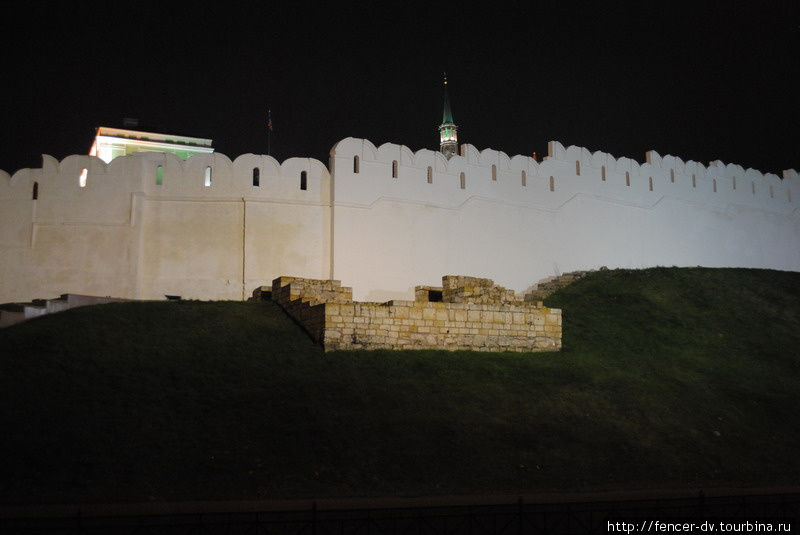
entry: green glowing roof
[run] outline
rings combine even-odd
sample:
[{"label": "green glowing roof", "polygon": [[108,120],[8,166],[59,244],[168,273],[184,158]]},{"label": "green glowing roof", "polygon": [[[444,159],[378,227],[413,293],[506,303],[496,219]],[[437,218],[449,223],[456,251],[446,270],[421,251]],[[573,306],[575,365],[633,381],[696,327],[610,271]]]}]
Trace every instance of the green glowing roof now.
[{"label": "green glowing roof", "polygon": [[445,80],[444,91],[444,107],[442,125],[453,125],[455,124],[453,119],[447,88],[446,82]]}]

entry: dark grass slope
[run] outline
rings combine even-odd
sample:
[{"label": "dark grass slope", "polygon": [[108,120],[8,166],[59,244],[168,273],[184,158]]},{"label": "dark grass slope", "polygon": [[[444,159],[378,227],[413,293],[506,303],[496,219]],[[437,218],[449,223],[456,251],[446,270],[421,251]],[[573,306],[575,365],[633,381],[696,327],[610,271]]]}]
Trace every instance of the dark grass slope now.
[{"label": "dark grass slope", "polygon": [[544,354],[495,354],[459,352],[339,352],[325,355],[272,303],[171,302],[111,304],[68,311],[0,331],[0,499],[1,503],[235,499],[342,496],[446,494],[619,489],[794,485],[800,481],[800,274],[762,270],[661,268],[638,271],[604,271],[593,274],[552,296],[547,304],[564,308],[564,351]]}]

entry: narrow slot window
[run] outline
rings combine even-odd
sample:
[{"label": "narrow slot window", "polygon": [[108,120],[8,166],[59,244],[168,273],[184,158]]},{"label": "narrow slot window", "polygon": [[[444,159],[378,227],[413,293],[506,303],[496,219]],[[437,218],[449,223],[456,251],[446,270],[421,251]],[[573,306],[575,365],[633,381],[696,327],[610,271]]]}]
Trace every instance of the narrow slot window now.
[{"label": "narrow slot window", "polygon": [[602,181],[606,181],[606,168],[605,166],[601,166],[601,179]]},{"label": "narrow slot window", "polygon": [[209,165],[205,168],[204,179],[204,186],[209,188],[212,184],[212,169]]},{"label": "narrow slot window", "polygon": [[675,176],[674,169],[670,169],[670,179],[671,183],[674,183],[675,181]]},{"label": "narrow slot window", "polygon": [[554,176],[550,176],[549,179],[549,190],[552,192],[554,192],[555,188]]},{"label": "narrow slot window", "polygon": [[460,189],[465,189],[465,174],[466,173],[462,172],[460,174]]},{"label": "narrow slot window", "polygon": [[433,169],[430,165],[427,169],[427,182],[428,184],[432,184],[433,182]]},{"label": "narrow slot window", "polygon": [[630,178],[630,174],[627,170],[625,174],[626,180],[626,186],[630,186],[631,184]]},{"label": "narrow slot window", "polygon": [[526,172],[527,171],[523,170],[521,172],[521,185],[524,187],[528,186],[527,185],[527,181]]},{"label": "narrow slot window", "polygon": [[398,164],[397,160],[393,160],[392,165],[392,177],[394,178],[398,178]]},{"label": "narrow slot window", "polygon": [[358,173],[360,172],[360,163],[359,156],[355,154],[353,162],[353,172],[357,174]]},{"label": "narrow slot window", "polygon": [[497,179],[497,169],[496,165],[492,165],[492,181],[496,181]]},{"label": "narrow slot window", "polygon": [[88,169],[87,168],[83,168],[79,176],[79,186],[82,188],[86,186],[87,182],[88,173]]},{"label": "narrow slot window", "polygon": [[34,182],[33,184],[32,191],[32,200],[37,200],[38,198],[38,191],[39,187],[38,182]]},{"label": "narrow slot window", "polygon": [[696,175],[694,174],[692,174],[692,187],[695,188],[696,188]]},{"label": "narrow slot window", "polygon": [[712,184],[713,192],[716,193],[717,191],[717,183],[716,179],[712,179]]},{"label": "narrow slot window", "polygon": [[649,191],[653,191],[653,177],[649,177]]},{"label": "narrow slot window", "polygon": [[576,175],[580,176],[581,172],[580,165],[580,161],[576,160],[575,165],[576,171]]},{"label": "narrow slot window", "polygon": [[155,180],[156,185],[163,185],[163,166],[158,165],[156,171],[156,182]]},{"label": "narrow slot window", "polygon": [[257,167],[252,169],[252,185],[256,187],[260,187],[260,169]]},{"label": "narrow slot window", "polygon": [[301,172],[300,179],[300,189],[305,191],[306,189],[307,191],[307,173],[305,170]]}]

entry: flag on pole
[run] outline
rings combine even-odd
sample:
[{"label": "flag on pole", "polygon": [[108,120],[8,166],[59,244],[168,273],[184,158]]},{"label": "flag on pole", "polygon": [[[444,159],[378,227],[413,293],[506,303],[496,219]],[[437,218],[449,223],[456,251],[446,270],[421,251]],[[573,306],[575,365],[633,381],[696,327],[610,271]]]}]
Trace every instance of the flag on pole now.
[{"label": "flag on pole", "polygon": [[271,108],[268,108],[268,112],[267,133],[267,154],[271,156],[271,134],[273,130],[273,126],[271,116]]}]

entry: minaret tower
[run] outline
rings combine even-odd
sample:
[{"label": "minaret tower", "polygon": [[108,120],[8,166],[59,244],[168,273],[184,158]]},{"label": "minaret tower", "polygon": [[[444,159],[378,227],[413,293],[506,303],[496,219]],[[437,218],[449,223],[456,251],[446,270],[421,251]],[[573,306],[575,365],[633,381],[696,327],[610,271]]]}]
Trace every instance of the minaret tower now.
[{"label": "minaret tower", "polygon": [[447,89],[447,78],[445,72],[444,77],[444,103],[443,120],[439,127],[440,137],[440,151],[448,160],[457,153],[458,146],[457,135],[457,127],[453,120]]}]

